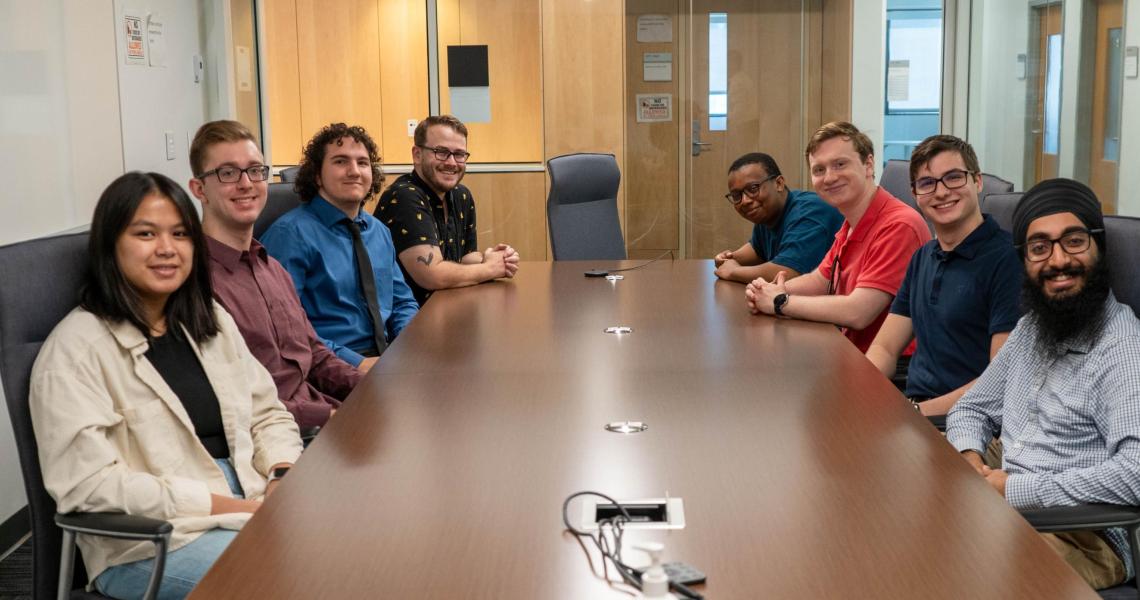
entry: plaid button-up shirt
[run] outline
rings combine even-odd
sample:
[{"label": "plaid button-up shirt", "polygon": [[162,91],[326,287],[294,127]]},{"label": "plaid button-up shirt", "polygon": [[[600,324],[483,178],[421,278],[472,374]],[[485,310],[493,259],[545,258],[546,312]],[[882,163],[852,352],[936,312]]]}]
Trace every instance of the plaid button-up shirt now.
[{"label": "plaid button-up shirt", "polygon": [[[1106,302],[1106,324],[1096,339],[1074,339],[1051,355],[1042,355],[1035,347],[1038,331],[1029,317],[1023,317],[989,367],[948,414],[947,440],[959,451],[972,450],[983,453],[987,443],[1000,429],[1003,446],[1003,467],[1008,473],[1005,492],[1007,501],[1017,509],[1097,503],[1140,505],[1140,322],[1128,306],[1118,303],[1111,295]],[[1127,568],[1129,578],[1135,573],[1124,529],[1109,529],[1104,534]]]}]

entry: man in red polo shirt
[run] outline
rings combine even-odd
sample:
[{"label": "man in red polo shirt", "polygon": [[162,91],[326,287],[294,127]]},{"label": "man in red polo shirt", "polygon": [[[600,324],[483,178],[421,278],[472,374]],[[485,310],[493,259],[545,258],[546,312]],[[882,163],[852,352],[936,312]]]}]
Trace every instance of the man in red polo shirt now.
[{"label": "man in red polo shirt", "polygon": [[780,273],[771,282],[759,277],[746,287],[747,304],[752,312],[831,323],[840,327],[861,352],[866,352],[888,313],[890,304],[904,279],[911,254],[931,238],[927,226],[918,212],[875,184],[873,146],[869,138],[848,122],[831,122],[821,127],[813,134],[805,152],[815,190],[822,199],[839,210],[845,219],[829,251],[815,271],[785,281],[785,273]]}]

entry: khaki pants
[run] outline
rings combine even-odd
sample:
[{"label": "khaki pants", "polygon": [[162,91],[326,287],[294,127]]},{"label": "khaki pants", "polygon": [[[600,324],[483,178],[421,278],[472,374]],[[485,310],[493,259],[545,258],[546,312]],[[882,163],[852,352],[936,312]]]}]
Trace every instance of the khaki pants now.
[{"label": "khaki pants", "polygon": [[1104,589],[1124,582],[1126,575],[1125,565],[1105,540],[1095,532],[1081,531],[1053,534],[1040,534],[1051,547],[1094,589]]}]

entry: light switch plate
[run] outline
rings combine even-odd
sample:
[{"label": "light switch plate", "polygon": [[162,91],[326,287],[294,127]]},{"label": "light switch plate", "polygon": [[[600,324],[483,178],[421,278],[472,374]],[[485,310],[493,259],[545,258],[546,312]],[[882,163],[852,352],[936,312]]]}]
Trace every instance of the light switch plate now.
[{"label": "light switch plate", "polygon": [[164,134],[165,138],[166,158],[168,160],[175,160],[176,156],[175,143],[175,137],[173,131],[166,131]]},{"label": "light switch plate", "polygon": [[407,122],[407,133],[408,137],[414,137],[415,129],[418,123],[415,119],[408,119]]}]

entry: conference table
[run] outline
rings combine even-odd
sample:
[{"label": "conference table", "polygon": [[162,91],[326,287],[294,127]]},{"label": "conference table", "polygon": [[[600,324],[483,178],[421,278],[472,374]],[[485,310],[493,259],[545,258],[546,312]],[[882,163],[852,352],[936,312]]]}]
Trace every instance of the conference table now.
[{"label": "conference table", "polygon": [[[563,529],[562,501],[575,491],[596,490],[621,500],[660,497],[683,498],[686,525],[682,530],[625,530],[625,557],[635,560],[637,541],[663,542],[666,561],[681,560],[707,573],[707,583],[693,588],[712,598],[1097,598],[1096,594],[1074,573],[834,326],[748,314],[741,284],[716,280],[710,260],[660,261],[628,272],[618,281],[583,277],[585,269],[630,267],[636,261],[524,263],[515,278],[435,294],[399,336],[195,590],[192,598],[480,598],[535,599],[630,598],[629,587],[604,581],[598,551]],[[648,426],[642,433],[614,433],[603,427],[615,421],[640,421]],[[630,334],[605,333],[613,326],[629,326]]]}]

